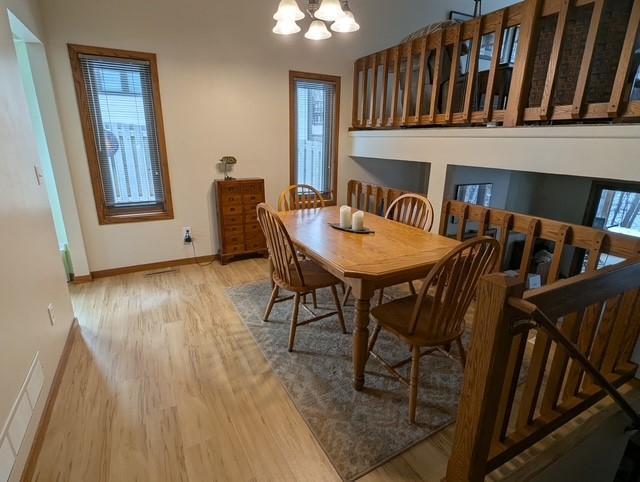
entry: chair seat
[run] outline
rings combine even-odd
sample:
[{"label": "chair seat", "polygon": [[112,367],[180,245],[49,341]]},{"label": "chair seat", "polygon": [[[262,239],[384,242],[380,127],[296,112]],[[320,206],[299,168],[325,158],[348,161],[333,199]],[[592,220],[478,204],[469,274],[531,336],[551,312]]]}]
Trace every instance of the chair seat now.
[{"label": "chair seat", "polygon": [[[332,286],[337,284],[341,281],[313,261],[306,259],[308,260],[299,260],[299,264],[301,269],[304,280],[304,286],[295,286],[289,285],[278,278],[274,272],[274,281],[290,291],[305,293],[318,289]],[[296,268],[291,267],[292,271]]]},{"label": "chair seat", "polygon": [[383,327],[411,345],[424,346],[437,346],[449,343],[462,335],[462,332],[452,337],[442,338],[434,338],[429,332],[429,328],[431,324],[428,318],[430,311],[429,307],[433,302],[433,298],[429,295],[425,295],[423,302],[423,308],[420,312],[418,319],[417,328],[413,334],[409,333],[409,325],[411,317],[417,301],[417,295],[411,295],[405,297],[396,299],[390,302],[377,306],[371,310],[371,316]]}]

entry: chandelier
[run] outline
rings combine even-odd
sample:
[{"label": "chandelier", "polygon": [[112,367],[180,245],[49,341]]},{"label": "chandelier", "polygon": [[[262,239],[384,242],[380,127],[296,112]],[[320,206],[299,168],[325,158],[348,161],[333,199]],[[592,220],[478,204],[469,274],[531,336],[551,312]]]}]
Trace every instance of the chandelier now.
[{"label": "chandelier", "polygon": [[[307,13],[312,20],[304,37],[313,40],[322,40],[330,38],[332,35],[325,22],[331,23],[330,29],[335,32],[348,33],[357,31],[360,27],[349,7],[348,0],[308,0]],[[296,0],[280,0],[277,12],[272,16],[277,23],[273,29],[274,33],[281,35],[290,35],[302,31],[297,22],[305,18],[305,13],[300,9]]]}]

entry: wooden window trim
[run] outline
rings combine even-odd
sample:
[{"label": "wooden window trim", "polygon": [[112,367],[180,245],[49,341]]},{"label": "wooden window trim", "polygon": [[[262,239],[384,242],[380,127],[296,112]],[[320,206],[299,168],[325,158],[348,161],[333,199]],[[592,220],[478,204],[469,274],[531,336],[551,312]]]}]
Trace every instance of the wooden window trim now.
[{"label": "wooden window trim", "polygon": [[333,206],[337,204],[337,184],[339,141],[340,117],[340,105],[341,77],[337,76],[296,71],[289,71],[289,86],[290,110],[289,115],[290,119],[290,184],[297,184],[295,168],[296,160],[295,132],[296,128],[295,121],[295,109],[296,105],[295,100],[295,80],[298,79],[322,81],[335,84],[335,100],[336,106],[335,110],[334,135],[331,164],[332,171],[331,176],[331,196],[325,199],[325,205],[329,206]]},{"label": "wooden window trim", "polygon": [[[156,54],[149,53],[88,46],[72,44],[68,44],[68,48],[86,151],[99,225],[174,219],[165,137],[159,88],[159,81]],[[89,108],[88,97],[84,82],[80,60],[80,54],[115,58],[139,60],[149,62],[151,75],[153,102],[156,120],[156,133],[164,193],[164,205],[162,210],[111,208],[107,207],[104,197],[97,150]]]}]

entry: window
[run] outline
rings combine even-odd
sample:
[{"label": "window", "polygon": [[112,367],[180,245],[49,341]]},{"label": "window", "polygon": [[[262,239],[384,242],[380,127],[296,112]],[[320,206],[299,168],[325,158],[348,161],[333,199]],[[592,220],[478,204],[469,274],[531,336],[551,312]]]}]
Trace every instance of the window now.
[{"label": "window", "polygon": [[290,140],[290,175],[292,184],[307,184],[317,189],[330,204],[335,204],[335,198],[337,179],[337,164],[340,88],[340,77],[296,72],[290,72],[290,121],[291,125]]},{"label": "window", "polygon": [[156,59],[154,54],[70,45],[69,50],[98,217],[100,224],[167,219],[173,218],[165,142],[164,137],[159,92]]},{"label": "window", "polygon": [[456,186],[456,200],[468,203],[489,207],[491,200],[493,184],[491,183],[484,183],[482,184],[461,184]]}]

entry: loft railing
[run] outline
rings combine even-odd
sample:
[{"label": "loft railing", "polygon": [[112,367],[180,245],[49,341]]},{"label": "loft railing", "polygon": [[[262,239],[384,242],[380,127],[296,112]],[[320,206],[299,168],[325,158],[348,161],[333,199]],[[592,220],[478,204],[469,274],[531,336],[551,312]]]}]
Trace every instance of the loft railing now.
[{"label": "loft railing", "polygon": [[553,121],[574,123],[601,120],[629,121],[640,119],[640,36],[640,0],[526,0],[520,3],[467,22],[449,27],[362,58],[355,62],[354,75],[352,127],[356,129],[393,128],[438,125],[495,125],[512,126]]},{"label": "loft railing", "polygon": [[[489,234],[499,239],[502,249],[497,271],[502,271],[507,246],[513,237],[524,238],[524,247],[517,275],[493,274],[483,279],[478,290],[477,305],[452,451],[446,478],[447,482],[484,480],[485,475],[510,460],[589,408],[635,375],[638,366],[630,360],[640,335],[640,239],[587,227],[454,201],[444,204],[439,233],[463,239],[471,235]],[[554,245],[545,287],[524,292],[524,283],[531,268],[538,239]],[[577,249],[586,252],[586,273],[560,280],[563,261]],[[607,257],[622,261],[618,264],[603,267],[602,260]],[[629,408],[615,392],[616,401],[629,413]],[[631,413],[630,423],[638,424],[638,414]],[[603,376],[593,374],[593,367]]]},{"label": "loft railing", "polygon": [[[523,284],[502,274],[489,275],[480,281],[478,292],[478,302],[451,454],[445,480],[449,482],[484,481],[486,475],[518,455],[588,409],[607,395],[611,395],[629,416],[628,429],[638,429],[638,415],[615,389],[633,378],[638,366],[630,361],[640,326],[638,296],[640,285],[640,262],[636,259],[564,280],[522,294]],[[544,351],[536,351],[529,362],[524,356],[527,339],[536,333],[536,349],[544,341]],[[595,367],[597,371],[584,371],[587,366]],[[517,388],[522,379],[524,389]]]}]

